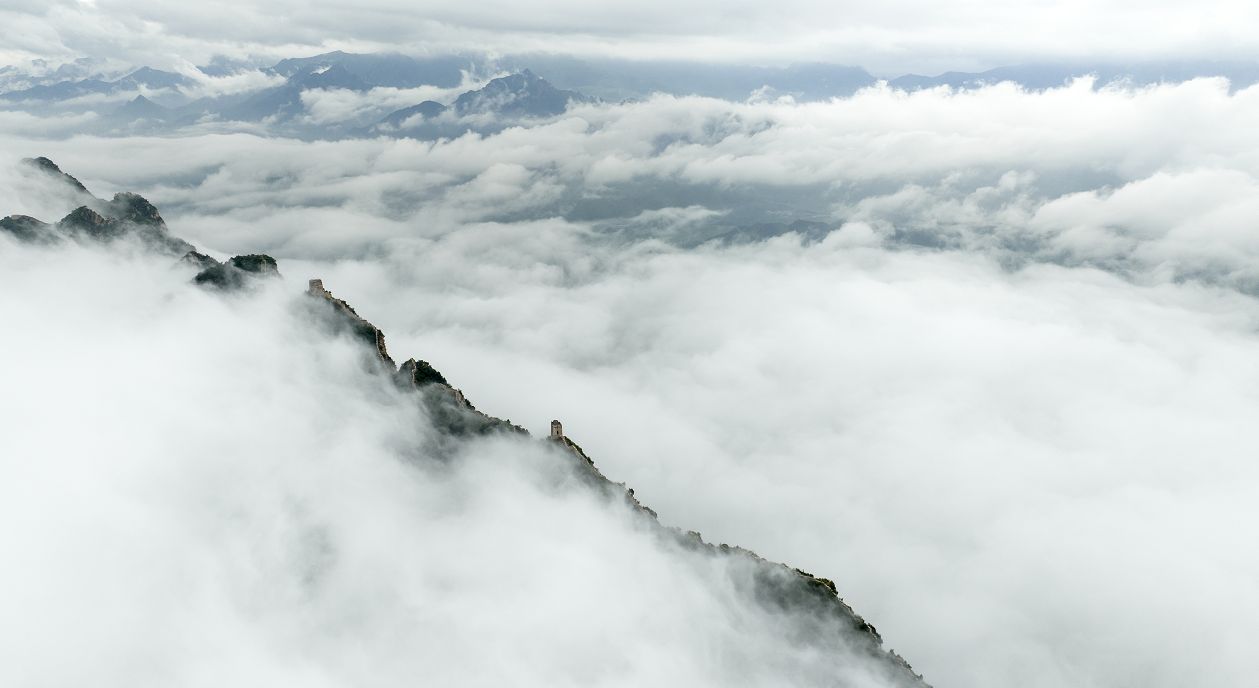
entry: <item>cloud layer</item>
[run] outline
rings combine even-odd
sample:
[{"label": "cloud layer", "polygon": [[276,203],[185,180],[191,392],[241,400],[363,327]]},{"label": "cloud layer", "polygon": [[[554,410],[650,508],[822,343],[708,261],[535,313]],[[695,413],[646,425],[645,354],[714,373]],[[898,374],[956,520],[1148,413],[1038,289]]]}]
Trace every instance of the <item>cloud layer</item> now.
[{"label": "cloud layer", "polygon": [[1259,18],[1250,3],[1217,0],[1191,7],[1167,1],[1136,4],[1116,0],[1046,4],[1024,0],[994,8],[991,3],[972,1],[945,4],[910,0],[881,4],[792,0],[782,3],[701,1],[679,8],[674,2],[582,3],[571,0],[550,0],[525,6],[500,1],[469,4],[375,0],[351,4],[274,2],[266,5],[235,0],[204,8],[141,0],[60,0],[53,2],[7,4],[0,17],[10,29],[0,62],[36,57],[71,59],[86,54],[173,69],[181,59],[205,61],[218,54],[235,58],[287,56],[333,48],[375,50],[404,46],[417,52],[488,49],[492,52],[546,52],[752,62],[824,61],[857,64],[888,72],[970,69],[1038,59],[1245,59],[1253,57],[1247,28]]},{"label": "cloud layer", "polygon": [[752,561],[708,556],[661,537],[618,504],[582,488],[563,456],[538,441],[501,438],[464,441],[443,461],[423,449],[434,432],[417,406],[380,378],[365,375],[357,345],[323,336],[304,316],[294,284],[277,283],[256,294],[228,298],[192,287],[187,268],[125,250],[21,248],[0,237],[0,269],[4,277],[0,372],[10,393],[0,403],[7,430],[0,439],[0,529],[10,564],[0,574],[0,600],[9,612],[0,639],[13,655],[0,669],[2,682],[17,685],[267,685],[294,681],[317,686],[391,686],[422,679],[442,684],[585,685],[821,685],[888,686],[877,672],[839,642],[843,629],[771,611],[754,598]]},{"label": "cloud layer", "polygon": [[[1257,516],[1252,419],[1259,407],[1253,233],[1259,91],[1201,79],[1177,86],[1094,91],[1087,82],[1036,94],[1005,86],[963,93],[868,90],[851,99],[814,104],[657,98],[642,103],[583,107],[538,126],[435,143],[387,139],[312,143],[212,132],[182,138],[32,140],[40,121],[7,125],[0,149],[7,157],[47,153],[100,194],[135,189],[159,204],[175,232],[219,254],[267,250],[293,275],[321,275],[389,334],[392,348],[430,359],[484,408],[540,431],[554,414],[614,479],[627,481],[665,520],[835,578],[851,602],[937,686],[1245,685],[1259,604],[1259,554],[1243,526]],[[402,419],[371,418],[352,404],[365,390],[302,391],[295,407],[364,420],[362,454],[411,436]],[[263,323],[279,316],[199,303],[155,330],[153,342]],[[459,510],[458,522],[492,538],[501,519],[552,529],[550,496]],[[462,488],[456,479],[396,500],[405,512]],[[5,293],[39,293],[36,272],[15,266]],[[252,370],[228,349],[211,349],[213,369]],[[282,467],[269,489],[281,490],[299,476]],[[339,485],[352,471],[330,459],[329,478]],[[48,201],[13,193],[21,213]],[[637,568],[614,558],[602,576]],[[81,360],[83,352],[54,350],[56,361]],[[228,320],[193,321],[205,307]],[[367,476],[363,494],[390,480]],[[438,582],[460,578],[436,563]],[[412,537],[443,542],[435,527]],[[530,478],[511,473],[501,490]]]}]

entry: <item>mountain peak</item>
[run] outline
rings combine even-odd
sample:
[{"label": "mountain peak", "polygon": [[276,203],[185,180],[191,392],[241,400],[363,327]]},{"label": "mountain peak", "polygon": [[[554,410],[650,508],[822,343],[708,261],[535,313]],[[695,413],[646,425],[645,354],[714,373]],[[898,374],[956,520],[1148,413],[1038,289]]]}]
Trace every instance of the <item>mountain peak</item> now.
[{"label": "mountain peak", "polygon": [[129,192],[121,192],[116,194],[109,203],[107,211],[110,216],[125,221],[147,225],[164,226],[165,224],[156,207],[142,196]]},{"label": "mountain peak", "polygon": [[517,73],[493,79],[481,89],[465,93],[456,100],[454,107],[458,114],[463,115],[492,113],[518,117],[547,117],[561,114],[566,111],[570,104],[589,102],[591,98],[576,92],[559,89],[527,68]]},{"label": "mountain peak", "polygon": [[290,77],[289,81],[303,89],[319,88],[330,89],[346,89],[358,91],[365,91],[370,89],[370,85],[365,82],[358,76],[341,64],[335,62],[328,64],[322,64],[297,73]]},{"label": "mountain peak", "polygon": [[96,211],[86,206],[80,206],[61,219],[56,225],[60,229],[85,233],[90,236],[101,238],[115,234],[117,229],[117,223],[111,221]]},{"label": "mountain peak", "polygon": [[87,188],[76,178],[62,171],[50,158],[42,157],[26,158],[22,160],[23,163],[50,176],[55,179],[69,186],[78,192],[89,196],[91,195]]}]

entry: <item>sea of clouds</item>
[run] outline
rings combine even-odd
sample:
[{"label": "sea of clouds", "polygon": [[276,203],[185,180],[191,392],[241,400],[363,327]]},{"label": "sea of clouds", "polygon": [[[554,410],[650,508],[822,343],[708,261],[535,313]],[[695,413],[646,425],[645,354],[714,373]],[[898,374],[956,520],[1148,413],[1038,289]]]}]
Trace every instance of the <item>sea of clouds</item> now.
[{"label": "sea of clouds", "polygon": [[[1259,633],[1259,548],[1249,526],[1259,514],[1254,418],[1259,409],[1259,239],[1259,90],[1200,80],[1145,89],[1095,88],[1087,81],[1033,94],[1005,84],[968,92],[867,90],[850,99],[811,104],[658,97],[640,103],[582,106],[541,125],[441,142],[382,139],[307,142],[210,131],[161,138],[62,136],[74,123],[0,114],[0,155],[48,155],[101,195],[133,189],[156,203],[176,234],[219,256],[260,251],[276,255],[288,280],[256,297],[224,300],[189,289],[162,267],[92,251],[0,250],[4,356],[5,401],[5,531],[31,565],[4,589],[34,588],[29,609],[45,630],[67,626],[89,639],[103,599],[163,643],[171,678],[229,679],[217,651],[278,677],[309,674],[331,685],[383,661],[382,682],[423,666],[438,683],[467,679],[642,685],[729,684],[709,645],[654,642],[698,623],[713,638],[732,622],[714,588],[673,590],[677,559],[581,497],[536,487],[547,459],[486,442],[454,478],[398,478],[397,449],[422,439],[423,423],[349,371],[348,354],[297,335],[285,301],[315,276],[385,331],[395,356],[429,359],[481,408],[541,432],[555,416],[613,480],[626,481],[665,521],[823,575],[935,686],[1001,687],[1247,685],[1251,639]],[[285,557],[317,557],[328,539],[353,552],[326,599],[301,601]],[[813,666],[764,628],[744,646],[729,640],[720,657],[751,651],[803,669],[784,681],[806,683]],[[126,676],[138,652],[124,632],[97,652]],[[647,648],[608,668],[625,637]],[[608,591],[642,587],[633,604]],[[494,649],[460,643],[485,632]],[[210,623],[209,646],[187,629]],[[409,656],[413,639],[437,643]]]},{"label": "sea of clouds", "polygon": [[7,563],[0,571],[0,642],[6,649],[0,683],[18,686],[215,686],[230,685],[394,686],[422,681],[441,685],[612,686],[837,685],[888,688],[882,673],[848,645],[839,622],[791,616],[759,604],[752,560],[715,557],[660,536],[620,502],[585,488],[573,469],[574,457],[536,440],[503,437],[468,440],[435,453],[434,430],[414,399],[365,369],[360,344],[331,338],[313,324],[306,299],[290,280],[233,298],[190,285],[191,269],[127,246],[28,248],[0,239],[3,397],[0,401],[0,533]]}]

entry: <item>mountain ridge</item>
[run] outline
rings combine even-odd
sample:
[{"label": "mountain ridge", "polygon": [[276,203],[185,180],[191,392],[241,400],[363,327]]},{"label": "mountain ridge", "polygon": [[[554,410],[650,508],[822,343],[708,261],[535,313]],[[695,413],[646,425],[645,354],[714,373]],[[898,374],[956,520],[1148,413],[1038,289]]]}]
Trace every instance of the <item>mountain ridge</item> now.
[{"label": "mountain ridge", "polygon": [[[268,133],[307,139],[332,139],[397,135],[425,139],[456,137],[468,132],[494,133],[524,120],[556,116],[574,103],[634,101],[658,94],[715,98],[737,102],[783,98],[803,103],[849,97],[878,84],[908,92],[937,88],[967,90],[1008,82],[1033,92],[1063,86],[1080,77],[1092,77],[1094,89],[1116,84],[1137,87],[1217,76],[1228,78],[1233,92],[1259,81],[1259,62],[1051,62],[1008,65],[977,72],[957,71],[928,75],[910,73],[878,77],[859,66],[815,62],[777,66],[591,58],[535,53],[496,57],[474,54],[413,56],[396,53],[354,53],[335,51],[304,57],[283,58],[270,66],[199,66],[203,78],[141,66],[119,77],[92,72],[87,65],[52,72],[66,77],[23,78],[14,64],[0,69],[0,90],[1,105],[30,112],[103,113],[91,128],[105,134],[151,133],[207,124],[261,125]],[[262,78],[256,87],[214,94],[205,80],[251,73]],[[322,111],[311,105],[326,91],[351,91],[356,106]],[[447,92],[398,109],[397,90],[424,88]],[[470,120],[456,127],[435,122],[452,116]],[[475,82],[483,85],[456,94],[463,85]]]},{"label": "mountain ridge", "polygon": [[[749,550],[731,545],[706,542],[699,533],[661,524],[655,511],[642,504],[627,485],[612,481],[597,468],[594,460],[553,421],[551,434],[539,441],[566,459],[584,488],[622,505],[650,531],[681,548],[714,557],[730,558],[753,569],[753,600],[766,611],[787,615],[832,651],[847,653],[870,666],[887,685],[906,688],[930,687],[897,652],[884,648],[880,633],[841,598],[834,581],[765,559]],[[312,323],[330,335],[347,337],[361,346],[365,374],[383,377],[423,406],[438,434],[434,451],[439,457],[445,453],[444,445],[472,435],[498,435],[533,440],[527,429],[479,410],[429,362],[412,358],[398,366],[387,349],[384,333],[345,301],[334,296],[318,277],[308,280],[305,296]],[[107,203],[98,199],[100,211],[81,205],[54,226],[17,214],[0,220],[0,230],[21,242],[48,243],[49,238],[106,243],[134,235],[144,248],[179,257],[179,263],[198,270],[191,282],[226,292],[248,290],[257,280],[279,277],[277,260],[264,254],[237,256],[221,263],[197,251],[193,245],[169,234],[156,207],[138,194],[120,193]],[[57,184],[71,185],[78,182],[46,158],[34,158],[29,168]]]}]

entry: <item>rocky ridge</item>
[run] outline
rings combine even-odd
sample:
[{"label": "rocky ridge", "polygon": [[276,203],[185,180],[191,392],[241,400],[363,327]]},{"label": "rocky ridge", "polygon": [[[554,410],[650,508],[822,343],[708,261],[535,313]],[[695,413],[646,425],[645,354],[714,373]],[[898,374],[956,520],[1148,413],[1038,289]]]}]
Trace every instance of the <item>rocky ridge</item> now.
[{"label": "rocky ridge", "polygon": [[[584,486],[614,501],[621,501],[645,526],[679,547],[717,557],[727,557],[751,568],[751,596],[767,611],[790,616],[814,643],[823,638],[827,646],[865,659],[886,685],[908,688],[931,688],[899,654],[884,648],[881,635],[840,597],[835,582],[782,564],[768,561],[741,547],[706,542],[699,533],[660,524],[656,513],[638,500],[633,490],[606,477],[581,447],[564,433],[557,420],[545,444],[570,459],[574,473]],[[138,195],[121,193],[108,202],[93,197],[82,184],[45,158],[36,158],[27,163],[56,182],[80,189],[94,202],[78,207],[53,226],[28,216],[12,215],[0,220],[0,231],[26,243],[46,243],[68,240],[109,242],[133,236],[147,248],[179,258],[179,262],[197,270],[191,281],[201,287],[227,291],[247,289],[255,280],[279,276],[278,263],[270,256],[256,254],[237,256],[221,262],[196,250],[191,244],[170,235],[156,207]],[[429,362],[412,358],[398,366],[387,350],[384,333],[343,300],[334,296],[318,278],[309,280],[306,304],[314,321],[331,334],[346,337],[362,345],[367,374],[383,375],[404,392],[412,394],[450,447],[462,437],[500,433],[527,438],[532,436],[523,427],[480,411]],[[443,457],[445,446],[427,447]]]},{"label": "rocky ridge", "polygon": [[224,289],[239,289],[248,286],[255,278],[279,276],[276,259],[265,255],[236,256],[223,263],[199,251],[190,243],[172,235],[157,208],[141,195],[121,191],[107,201],[95,196],[77,178],[64,172],[46,156],[21,160],[32,173],[60,191],[66,191],[79,205],[53,225],[25,215],[13,215],[0,219],[0,230],[23,242],[43,244],[53,244],[68,240],[108,243],[121,240],[136,240],[145,248],[161,254],[179,258],[182,263],[196,267],[199,271],[193,281],[199,285]]}]

